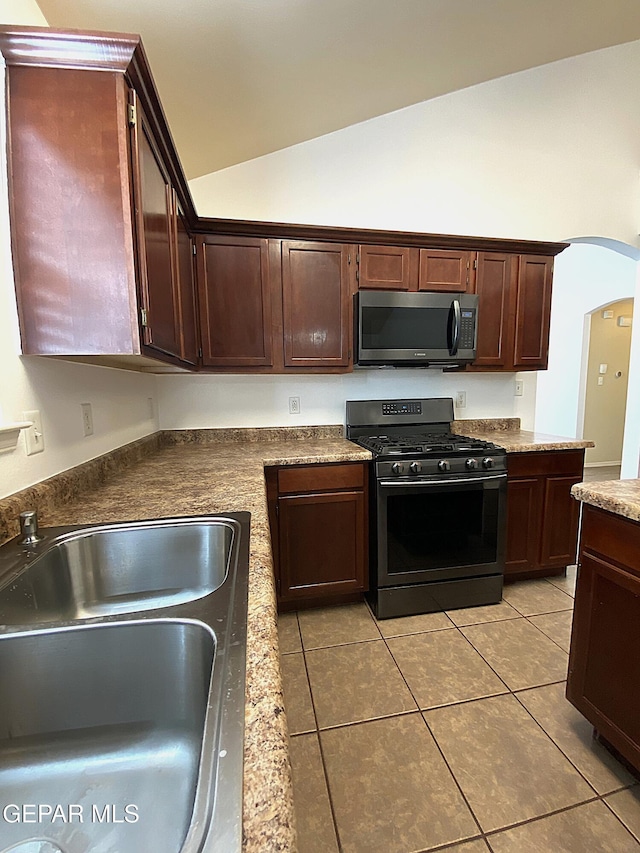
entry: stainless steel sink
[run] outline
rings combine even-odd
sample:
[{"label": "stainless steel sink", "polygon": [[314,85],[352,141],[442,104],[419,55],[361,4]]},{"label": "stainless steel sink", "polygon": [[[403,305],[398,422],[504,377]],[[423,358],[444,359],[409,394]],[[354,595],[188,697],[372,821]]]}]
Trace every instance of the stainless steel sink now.
[{"label": "stainless steel sink", "polygon": [[232,521],[197,518],[151,521],[99,526],[50,535],[29,552],[18,550],[17,570],[5,574],[4,584],[0,575],[0,624],[23,624],[25,608],[30,607],[35,622],[67,621],[168,607],[199,599],[218,589],[227,577],[234,538],[237,532]]},{"label": "stainless steel sink", "polygon": [[242,845],[242,792],[249,513],[44,531],[43,542],[28,550],[15,541],[0,548],[0,853],[140,853],[239,853]]}]

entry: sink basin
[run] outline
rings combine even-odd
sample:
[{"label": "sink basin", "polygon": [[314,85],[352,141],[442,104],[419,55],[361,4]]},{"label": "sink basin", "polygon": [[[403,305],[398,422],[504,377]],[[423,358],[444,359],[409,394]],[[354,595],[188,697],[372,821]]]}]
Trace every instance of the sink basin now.
[{"label": "sink basin", "polygon": [[[214,632],[201,622],[189,620],[149,619],[0,635],[0,797],[4,810],[0,840],[0,850],[17,849],[35,840],[53,842],[65,853],[138,853],[142,850],[170,853],[182,850],[192,822],[206,824],[207,799],[198,788],[199,779],[211,775],[201,764],[215,762],[218,753],[216,739],[219,714],[215,707],[207,714],[212,687],[217,644]],[[38,815],[37,806],[44,804],[52,809]]]},{"label": "sink basin", "polygon": [[0,548],[0,853],[234,853],[241,853],[245,674],[250,514],[233,513],[215,516],[43,530],[44,539],[30,550],[14,540]]},{"label": "sink basin", "polygon": [[0,585],[0,624],[24,624],[25,608],[32,610],[32,622],[68,621],[169,607],[201,598],[218,589],[227,577],[237,525],[232,519],[214,519],[196,518],[138,522],[83,528],[47,538],[25,560],[20,571]]}]

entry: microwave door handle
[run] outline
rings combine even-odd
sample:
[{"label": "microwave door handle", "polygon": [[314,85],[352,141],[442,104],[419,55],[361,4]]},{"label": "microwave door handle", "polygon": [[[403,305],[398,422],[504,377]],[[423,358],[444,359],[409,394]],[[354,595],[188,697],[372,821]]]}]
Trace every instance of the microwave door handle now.
[{"label": "microwave door handle", "polygon": [[452,325],[451,346],[449,352],[450,356],[455,356],[458,351],[459,340],[460,336],[461,314],[460,303],[458,299],[454,299],[451,305]]}]

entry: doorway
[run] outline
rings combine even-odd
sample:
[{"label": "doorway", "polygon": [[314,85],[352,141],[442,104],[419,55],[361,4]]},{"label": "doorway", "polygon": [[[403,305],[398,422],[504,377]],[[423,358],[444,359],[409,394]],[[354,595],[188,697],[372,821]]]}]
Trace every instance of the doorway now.
[{"label": "doorway", "polygon": [[618,477],[622,458],[633,317],[634,299],[627,298],[608,303],[588,313],[585,319],[585,343],[586,357],[583,361],[582,387],[584,391],[582,436],[594,441],[596,446],[586,450],[585,463],[587,467],[601,469],[600,473]]}]

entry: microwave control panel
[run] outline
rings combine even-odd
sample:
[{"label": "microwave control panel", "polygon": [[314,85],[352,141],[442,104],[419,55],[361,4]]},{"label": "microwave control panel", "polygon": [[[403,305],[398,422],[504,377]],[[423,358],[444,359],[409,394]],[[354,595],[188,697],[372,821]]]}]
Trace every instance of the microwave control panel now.
[{"label": "microwave control panel", "polygon": [[460,349],[473,349],[475,342],[475,311],[471,310],[462,310],[460,324],[460,336],[458,345]]}]

